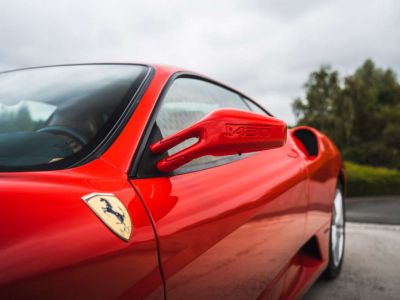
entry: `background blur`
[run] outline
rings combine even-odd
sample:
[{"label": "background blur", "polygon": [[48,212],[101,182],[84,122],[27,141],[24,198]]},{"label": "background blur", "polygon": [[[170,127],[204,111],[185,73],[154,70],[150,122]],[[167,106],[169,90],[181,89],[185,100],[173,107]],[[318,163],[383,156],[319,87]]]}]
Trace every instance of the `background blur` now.
[{"label": "background blur", "polygon": [[400,0],[326,0],[242,0],[163,1],[47,0],[0,0],[0,70],[41,65],[90,62],[147,62],[177,65],[202,73],[236,88],[262,104],[272,113],[292,126],[299,124],[311,125],[324,132],[335,141],[344,156],[348,177],[347,219],[356,223],[348,223],[344,270],[339,280],[325,285],[320,283],[313,287],[305,299],[398,299],[400,276],[398,265],[400,261],[400,163],[400,89],[398,77],[400,71]]},{"label": "background blur", "polygon": [[125,61],[156,62],[177,65],[203,73],[233,86],[264,104],[270,111],[294,126],[295,119],[291,109],[291,103],[295,97],[305,95],[302,86],[309,74],[323,64],[329,64],[343,76],[351,75],[367,58],[371,58],[378,66],[400,72],[400,2],[395,0],[356,0],[352,1],[340,0],[247,0],[159,1],[49,0],[0,0],[0,70],[18,67],[52,64],[109,61]]},{"label": "background blur", "polygon": [[333,139],[336,145],[341,149],[342,155],[346,161],[346,167],[348,175],[348,196],[367,196],[400,194],[400,145],[400,86],[394,71],[389,68],[384,69],[376,66],[372,60],[368,59],[352,73],[342,77],[337,71],[325,66],[311,73],[305,85],[306,94],[304,98],[297,98],[292,105],[299,124],[309,125],[319,129]]}]

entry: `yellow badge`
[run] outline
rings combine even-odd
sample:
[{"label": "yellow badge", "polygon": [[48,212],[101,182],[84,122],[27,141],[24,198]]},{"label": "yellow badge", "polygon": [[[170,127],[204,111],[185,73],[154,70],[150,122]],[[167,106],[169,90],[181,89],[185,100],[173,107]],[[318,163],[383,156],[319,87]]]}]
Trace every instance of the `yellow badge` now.
[{"label": "yellow badge", "polygon": [[112,194],[102,193],[94,193],[81,197],[84,201],[103,222],[106,226],[118,236],[125,241],[128,241],[130,237],[132,229],[132,225],[129,213],[121,202],[116,196]]}]

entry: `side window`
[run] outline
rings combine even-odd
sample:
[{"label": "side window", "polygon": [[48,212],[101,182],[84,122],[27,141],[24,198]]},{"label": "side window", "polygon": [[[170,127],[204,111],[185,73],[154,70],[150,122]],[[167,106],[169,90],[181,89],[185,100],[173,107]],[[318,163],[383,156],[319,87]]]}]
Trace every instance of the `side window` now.
[{"label": "side window", "polygon": [[265,110],[263,110],[260,106],[249,100],[245,98],[243,98],[243,99],[250,108],[250,110],[256,113],[262,114],[264,115],[268,115]]},{"label": "side window", "polygon": [[[174,82],[163,99],[163,102],[156,119],[156,123],[161,133],[162,137],[166,137],[178,131],[183,129],[196,122],[212,111],[219,108],[233,108],[249,110],[248,106],[243,102],[242,97],[231,91],[212,83],[198,79],[188,78],[177,78]],[[238,157],[238,155],[226,157],[215,157],[209,156],[200,158],[193,161],[180,168],[176,173],[181,173],[217,165],[222,164]],[[188,140],[172,149],[167,153],[170,155],[189,146],[198,140]]]}]

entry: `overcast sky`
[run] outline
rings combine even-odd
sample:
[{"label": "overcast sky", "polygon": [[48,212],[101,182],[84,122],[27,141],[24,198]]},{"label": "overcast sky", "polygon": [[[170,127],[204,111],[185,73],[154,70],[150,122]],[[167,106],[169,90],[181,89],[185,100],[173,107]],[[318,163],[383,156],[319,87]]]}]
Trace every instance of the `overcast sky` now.
[{"label": "overcast sky", "polygon": [[381,67],[392,67],[400,76],[400,1],[379,0],[333,1],[312,0],[286,1],[275,0],[187,1],[114,1],[56,0],[36,1],[0,0],[0,70],[18,67],[65,63],[122,61],[137,62],[152,62],[176,65],[202,73],[232,86],[261,103],[274,114],[293,125],[294,119],[290,105],[294,97],[303,95],[303,85],[309,73],[323,64],[330,64],[344,74],[349,74],[367,58],[371,58]]}]

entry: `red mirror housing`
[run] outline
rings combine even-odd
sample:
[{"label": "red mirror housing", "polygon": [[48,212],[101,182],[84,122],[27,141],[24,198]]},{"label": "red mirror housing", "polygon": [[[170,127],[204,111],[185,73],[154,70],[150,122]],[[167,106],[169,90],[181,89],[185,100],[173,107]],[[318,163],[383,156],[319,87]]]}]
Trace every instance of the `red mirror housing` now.
[{"label": "red mirror housing", "polygon": [[151,145],[150,149],[153,153],[160,154],[172,148],[190,138],[199,138],[198,142],[158,162],[156,167],[162,172],[170,172],[195,159],[206,155],[219,156],[239,154],[260,151],[280,147],[286,143],[287,127],[284,122],[275,118],[251,112],[234,109],[218,109],[208,114],[202,119],[189,127],[159,141]]}]

